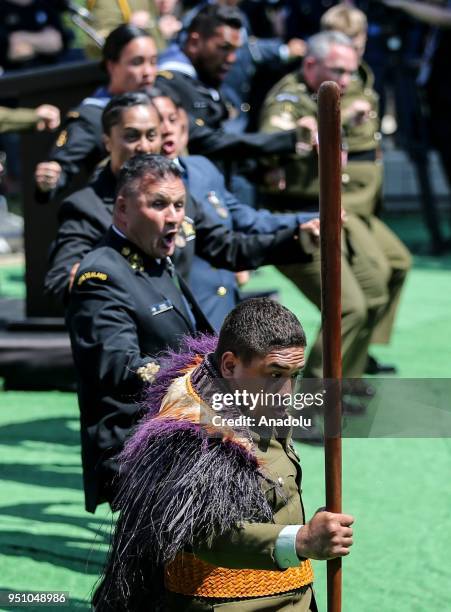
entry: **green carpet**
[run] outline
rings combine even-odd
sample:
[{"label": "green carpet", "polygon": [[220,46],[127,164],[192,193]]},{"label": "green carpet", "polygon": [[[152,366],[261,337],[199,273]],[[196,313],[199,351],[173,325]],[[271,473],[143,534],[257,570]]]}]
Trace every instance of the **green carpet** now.
[{"label": "green carpet", "polygon": [[[377,438],[373,439],[344,439],[343,444],[344,509],[356,516],[355,545],[350,556],[344,560],[344,612],[451,612],[451,535],[450,520],[451,498],[451,440],[447,438],[412,439]],[[74,394],[0,392],[0,478],[1,482],[0,515],[0,590],[58,590],[70,592],[71,604],[67,609],[88,610],[89,595],[98,575],[108,539],[110,516],[103,508],[94,517],[84,512],[79,454],[77,403]],[[374,347],[378,357],[398,363],[402,378],[450,378],[449,341],[451,334],[451,258],[416,257],[402,300],[395,333],[390,347]],[[254,274],[251,288],[278,288],[284,303],[296,312],[305,325],[308,336],[312,342],[319,320],[318,312],[271,267]],[[300,445],[304,474],[303,495],[308,516],[324,503],[323,450]],[[0,270],[0,285],[3,292],[19,296],[23,288],[18,267]],[[320,610],[325,611],[325,563],[315,562],[317,596]],[[401,228],[414,237],[415,227],[401,223]]]}]

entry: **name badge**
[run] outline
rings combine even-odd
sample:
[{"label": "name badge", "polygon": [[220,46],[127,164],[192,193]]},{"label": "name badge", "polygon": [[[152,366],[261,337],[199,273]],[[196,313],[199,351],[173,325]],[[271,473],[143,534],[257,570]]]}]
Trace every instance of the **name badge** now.
[{"label": "name badge", "polygon": [[166,301],[157,304],[153,304],[151,307],[151,312],[152,316],[155,316],[162,313],[170,310],[174,308],[170,300],[164,300]]}]

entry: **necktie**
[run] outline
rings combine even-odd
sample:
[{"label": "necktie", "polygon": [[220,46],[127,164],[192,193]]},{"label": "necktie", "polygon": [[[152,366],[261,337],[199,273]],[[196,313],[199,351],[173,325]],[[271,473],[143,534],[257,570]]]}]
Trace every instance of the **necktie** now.
[{"label": "necktie", "polygon": [[182,285],[175,269],[174,265],[168,256],[166,259],[166,267],[173,282],[176,287],[177,288],[184,306],[188,317],[192,325],[195,330],[197,329],[196,320],[192,311],[191,305],[186,298],[183,292]]}]

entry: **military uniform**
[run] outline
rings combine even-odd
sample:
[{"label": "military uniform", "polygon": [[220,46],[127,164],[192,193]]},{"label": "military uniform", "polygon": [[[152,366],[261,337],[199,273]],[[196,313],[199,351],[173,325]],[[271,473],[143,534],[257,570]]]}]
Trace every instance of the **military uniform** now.
[{"label": "military uniform", "polygon": [[[254,444],[253,452],[260,464],[265,466],[268,482],[265,486],[265,494],[274,512],[272,523],[245,523],[231,533],[229,532],[215,539],[211,546],[198,546],[193,551],[197,558],[209,564],[211,568],[215,566],[237,570],[253,568],[270,572],[281,572],[274,558],[275,543],[284,525],[303,525],[306,521],[305,513],[300,493],[301,489],[302,472],[298,457],[290,440],[272,437],[269,441],[262,439],[253,431],[252,436]],[[183,610],[194,612],[213,612],[219,609],[225,612],[259,612],[265,610],[288,610],[296,612],[316,612],[317,608],[311,583],[284,593],[262,595],[257,598],[249,596],[251,586],[251,575],[247,581],[248,597],[233,600],[233,595],[227,598],[190,596],[167,591],[167,612]],[[229,573],[231,594],[234,586],[234,574]],[[266,589],[271,590],[269,576]]]},{"label": "military uniform", "polygon": [[0,133],[9,132],[14,132],[34,129],[39,121],[39,118],[36,113],[36,109],[20,108],[13,109],[6,107],[0,107]]},{"label": "military uniform", "polygon": [[[189,192],[192,185],[197,200],[187,197],[186,214],[177,242],[177,248],[173,259],[177,269],[195,290],[198,302],[210,312],[219,306],[219,312],[214,316],[223,318],[236,303],[231,294],[235,286],[230,279],[233,274],[220,269],[226,267],[230,269],[257,267],[268,261],[282,261],[286,258],[294,260],[309,258],[291,238],[298,229],[298,225],[302,218],[295,215],[272,215],[264,211],[256,211],[238,203],[225,189],[223,180],[216,168],[204,158],[181,158],[181,163],[186,173],[185,180]],[[58,212],[59,230],[51,248],[49,270],[45,280],[45,287],[48,292],[60,297],[65,295],[71,268],[98,244],[111,224],[115,195],[116,179],[107,163],[88,187],[73,194],[63,201]],[[239,219],[237,228],[231,221],[227,206],[233,203],[233,218]],[[282,235],[284,240],[288,237],[288,245],[284,248],[278,240]],[[196,252],[196,272],[190,274]],[[246,232],[254,235],[233,234],[231,230]],[[227,302],[232,298],[233,303],[223,306],[222,301]]]},{"label": "military uniform", "polygon": [[[189,193],[220,223],[231,230],[248,234],[270,234],[283,228],[294,228],[308,219],[301,213],[293,214],[274,214],[264,210],[257,210],[238,201],[234,195],[226,189],[224,177],[209,160],[201,156],[188,156],[180,159],[185,169],[185,179]],[[227,270],[213,267],[206,258],[195,255],[189,276],[189,284],[196,292],[196,297],[203,311],[215,329],[219,330],[226,315],[239,301],[239,291],[234,272]]]},{"label": "military uniform", "polygon": [[210,88],[199,79],[193,66],[188,57],[176,46],[172,46],[161,57],[159,63],[159,73],[155,84],[170,95],[174,91],[190,118],[189,150],[191,154],[198,154],[229,162],[278,153],[295,152],[296,134],[295,130],[286,133],[276,134],[226,133],[222,128],[224,122],[230,118],[230,111],[220,91]]},{"label": "military uniform", "polygon": [[[241,413],[237,406],[224,406],[221,415],[232,422],[228,425],[213,425],[218,413],[212,409],[212,400],[219,389],[223,392],[230,389],[221,378],[211,353],[216,343],[207,338],[184,346],[177,357],[169,356],[149,391],[146,403],[147,413],[128,442],[123,457],[121,508],[104,577],[94,597],[95,610],[102,612],[126,609],[138,612],[157,609],[173,612],[181,610],[194,612],[279,610],[316,611],[312,588],[313,574],[310,560],[297,558],[292,549],[298,527],[306,522],[301,496],[302,473],[299,461],[287,432],[256,426],[238,426],[236,419]],[[281,553],[279,536],[286,526],[291,526],[286,549]],[[118,573],[118,558],[132,570]]]},{"label": "military uniform", "polygon": [[402,288],[407,274],[411,266],[411,256],[406,247],[392,231],[381,220],[373,215],[382,197],[383,167],[380,151],[381,134],[379,130],[378,96],[374,90],[374,76],[371,69],[365,62],[361,62],[357,73],[352,79],[350,84],[342,98],[342,114],[356,100],[363,99],[371,104],[368,120],[358,125],[348,122],[343,124],[343,128],[348,150],[348,162],[344,170],[343,177],[342,205],[347,212],[356,214],[364,223],[359,232],[359,238],[362,242],[362,248],[370,241],[375,241],[389,265],[390,270],[389,287],[390,298],[385,312],[373,331],[372,342],[385,344],[389,342]]},{"label": "military uniform", "polygon": [[92,96],[84,99],[79,106],[71,110],[67,114],[63,128],[59,133],[55,142],[48,156],[48,160],[57,162],[62,167],[62,172],[55,189],[50,192],[42,192],[36,189],[36,197],[38,202],[44,203],[50,200],[59,192],[66,188],[72,179],[83,171],[90,176],[99,162],[106,158],[107,153],[103,143],[103,136],[101,118],[104,108],[112,97],[107,89],[102,87],[97,90]]},{"label": "military uniform", "polygon": [[[134,245],[111,230],[106,235],[102,245],[93,251],[83,260],[75,279],[67,312],[67,324],[70,332],[74,360],[79,380],[79,396],[86,509],[93,512],[96,506],[104,500],[112,501],[114,494],[111,482],[116,470],[116,463],[113,457],[121,448],[125,437],[135,421],[139,410],[137,403],[145,381],[150,380],[157,361],[151,357],[167,347],[176,348],[183,334],[211,331],[211,327],[184,283],[179,279],[182,288],[177,288],[164,261],[160,264],[146,256]],[[191,315],[186,306],[186,301],[191,305]]]},{"label": "military uniform", "polygon": [[[349,215],[344,227],[342,242],[342,344],[343,374],[347,377],[359,377],[364,373],[367,357],[367,351],[372,332],[377,322],[383,315],[389,301],[389,290],[390,270],[386,260],[364,223],[356,215]],[[309,91],[300,73],[291,73],[282,79],[270,92],[264,103],[261,121],[262,129],[268,132],[292,129],[298,119],[305,116],[317,117],[317,98],[315,93]],[[279,210],[309,209],[317,204],[319,192],[318,162],[315,150],[309,155],[303,157],[293,156],[279,160],[285,171],[287,186],[285,190],[272,195],[269,201]],[[316,306],[321,307],[320,262],[319,253],[313,263],[298,267],[297,271],[283,266],[280,271],[293,281]],[[319,335],[307,361],[307,374],[320,377],[322,370],[321,347],[321,336]],[[366,242],[360,239],[362,233],[366,234]]]},{"label": "military uniform", "polygon": [[[155,5],[152,0],[87,0],[87,7],[91,14],[92,18],[92,26],[104,39],[114,29],[123,23],[129,23],[131,14],[137,11],[145,11],[150,14],[149,33],[157,45],[158,50],[164,49],[166,44],[158,25],[157,14]],[[101,50],[91,39],[87,38],[86,43],[85,50],[88,56],[93,59],[97,59],[101,57]]]}]

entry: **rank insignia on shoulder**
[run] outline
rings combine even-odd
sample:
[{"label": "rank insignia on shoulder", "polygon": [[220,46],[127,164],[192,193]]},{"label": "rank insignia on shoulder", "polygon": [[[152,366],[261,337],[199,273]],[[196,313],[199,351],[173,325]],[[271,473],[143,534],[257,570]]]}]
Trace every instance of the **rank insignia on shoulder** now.
[{"label": "rank insignia on shoulder", "polygon": [[66,129],[65,129],[61,131],[57,139],[56,144],[57,147],[63,147],[66,143],[68,138],[68,134]]},{"label": "rank insignia on shoulder", "polygon": [[77,280],[77,285],[79,286],[84,282],[87,280],[94,278],[100,280],[105,281],[108,279],[108,275],[106,273],[95,271],[84,272]]},{"label": "rank insignia on shoulder", "polygon": [[80,113],[77,111],[70,111],[66,113],[66,118],[71,119],[77,119],[80,117]]},{"label": "rank insignia on shoulder", "polygon": [[160,365],[155,362],[150,362],[147,364],[137,369],[136,374],[145,382],[149,383],[153,383],[155,379],[156,375],[160,369]]},{"label": "rank insignia on shoulder", "polygon": [[295,103],[299,102],[299,98],[297,95],[293,94],[286,92],[288,93],[281,93],[276,96],[275,100],[278,102],[290,102]]},{"label": "rank insignia on shoulder", "polygon": [[121,254],[125,257],[133,270],[137,271],[144,272],[144,263],[142,257],[137,253],[132,252],[129,246],[124,246],[121,250]]},{"label": "rank insignia on shoulder", "polygon": [[202,127],[205,125],[205,121],[201,118],[196,118],[194,122],[197,126]]},{"label": "rank insignia on shoulder", "polygon": [[155,316],[162,313],[173,309],[174,308],[172,302],[168,299],[163,302],[151,305],[151,308],[150,306],[152,316]]},{"label": "rank insignia on shoulder", "polygon": [[171,71],[167,70],[160,70],[162,71],[158,71],[157,76],[160,76],[165,79],[170,80],[174,78],[174,74]]},{"label": "rank insignia on shoulder", "polygon": [[187,241],[192,240],[195,238],[195,234],[196,234],[194,225],[193,220],[186,216],[182,222],[181,227],[183,234],[185,237]]}]

